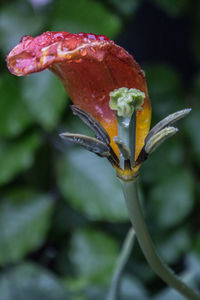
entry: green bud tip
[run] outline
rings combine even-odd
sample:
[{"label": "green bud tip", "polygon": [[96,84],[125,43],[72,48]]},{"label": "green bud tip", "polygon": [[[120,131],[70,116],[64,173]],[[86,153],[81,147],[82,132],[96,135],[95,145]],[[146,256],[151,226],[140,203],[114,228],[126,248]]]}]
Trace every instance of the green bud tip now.
[{"label": "green bud tip", "polygon": [[114,91],[110,92],[110,100],[109,105],[112,110],[116,110],[116,112],[118,116],[127,118],[131,117],[134,112],[138,110],[142,110],[142,106],[144,102],[145,94],[141,91],[137,89],[133,88],[129,89],[125,87],[121,87],[123,88],[115,89]]}]

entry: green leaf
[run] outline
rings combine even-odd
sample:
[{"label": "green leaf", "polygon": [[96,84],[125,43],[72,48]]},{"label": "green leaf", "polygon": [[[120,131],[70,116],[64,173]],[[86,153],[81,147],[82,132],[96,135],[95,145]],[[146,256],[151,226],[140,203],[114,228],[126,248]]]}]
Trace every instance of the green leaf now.
[{"label": "green leaf", "polygon": [[0,276],[0,288],[1,300],[63,300],[70,300],[71,298],[65,290],[58,280],[53,274],[39,266],[35,265],[31,263],[25,263],[21,265],[11,269]]},{"label": "green leaf", "polygon": [[100,287],[96,285],[90,285],[92,286],[88,286],[85,290],[85,298],[84,296],[83,300],[99,300],[106,299],[107,295],[107,289]]},{"label": "green leaf", "polygon": [[[135,299],[142,300],[147,300],[149,299],[147,293],[143,284],[136,278],[132,276],[131,277],[124,274],[122,278],[120,289],[120,295],[121,295],[120,299],[127,300],[131,300]],[[107,299],[108,292],[106,289],[96,285],[90,285],[92,286],[88,286],[85,290],[86,298],[84,299],[91,300],[98,300]]]},{"label": "green leaf", "polygon": [[166,11],[166,13],[173,17],[178,17],[176,16],[183,15],[185,12],[186,14],[190,3],[189,0],[168,0],[166,1],[154,0],[155,3],[165,11]]},{"label": "green leaf", "polygon": [[185,121],[185,125],[186,131],[190,141],[191,147],[189,147],[190,152],[192,152],[192,158],[195,159],[195,163],[199,163],[200,165],[200,155],[199,157],[200,149],[200,133],[199,129],[200,125],[200,107],[199,103],[200,95],[200,74],[198,74],[195,78],[194,83],[194,87],[193,91],[194,95],[194,100],[196,100],[195,104],[193,105],[193,109],[190,115]]},{"label": "green leaf", "polygon": [[138,7],[141,2],[140,0],[122,0],[124,1],[118,0],[107,0],[107,2],[117,9],[117,11],[121,14],[126,15],[130,15],[135,13]]},{"label": "green leaf", "polygon": [[107,10],[100,2],[89,0],[79,0],[73,1],[57,0],[56,4],[52,18],[52,26],[51,30],[59,31],[65,28],[70,32],[76,33],[81,32],[91,32],[97,34],[103,34],[108,36],[112,38],[117,35],[122,25],[120,19],[115,15]]},{"label": "green leaf", "polygon": [[[200,279],[200,262],[198,258],[194,255],[188,255],[186,258],[186,263],[185,261],[186,269],[181,276],[181,279],[192,289],[197,291],[198,294],[198,287],[199,289],[198,283]],[[155,300],[166,300],[170,299],[177,300],[185,300],[186,298],[184,297],[178,292],[170,287],[168,287],[164,289],[164,290],[157,294],[158,295],[152,299]]]},{"label": "green leaf", "polygon": [[200,73],[199,73],[195,76],[194,81],[194,92],[198,100],[200,96]]},{"label": "green leaf", "polygon": [[18,44],[22,36],[27,35],[35,35],[41,28],[45,22],[45,15],[39,14],[41,13],[36,13],[26,1],[17,1],[5,5],[1,8],[0,15],[0,44],[1,48],[6,55],[11,49],[11,48]]},{"label": "green leaf", "polygon": [[0,80],[0,91],[1,95],[0,106],[0,135],[2,136],[9,137],[18,135],[32,123],[31,116],[26,106],[22,100],[20,89],[20,80],[14,76],[5,74],[7,75],[1,75]]},{"label": "green leaf", "polygon": [[153,217],[157,222],[159,227],[164,227],[166,228],[180,223],[191,211],[193,207],[194,201],[194,188],[193,179],[191,176],[190,172],[183,169],[179,169],[178,172],[173,172],[169,178],[153,187],[150,193],[151,204],[153,211]]},{"label": "green leaf", "polygon": [[22,94],[32,116],[38,123],[42,125],[45,129],[50,130],[56,126],[67,103],[66,99],[68,99],[64,88],[58,79],[50,72],[47,70],[40,73],[34,74],[29,77],[23,78],[23,87]]},{"label": "green leaf", "polygon": [[198,0],[195,4],[194,13],[192,16],[192,20],[195,25],[193,28],[191,44],[194,55],[194,59],[195,58],[197,63],[199,64],[200,62],[200,3]]},{"label": "green leaf", "polygon": [[191,116],[185,120],[185,127],[189,138],[190,144],[190,145],[189,149],[194,156],[191,157],[196,160],[194,162],[200,164],[200,155],[199,157],[200,149],[200,129],[199,131],[200,123],[200,107],[195,107],[195,109],[193,109]]},{"label": "green leaf", "polygon": [[148,183],[150,187],[156,183],[156,186],[163,182],[167,181],[171,176],[174,172],[176,173],[180,168],[182,171],[182,167],[185,161],[184,146],[181,142],[179,137],[180,133],[179,131],[176,136],[171,138],[162,145],[153,153],[149,157],[142,167],[140,174],[142,178],[142,182]]},{"label": "green leaf", "polygon": [[184,228],[181,228],[181,229],[174,232],[170,232],[169,235],[163,235],[160,239],[159,243],[160,244],[156,243],[158,245],[157,248],[159,253],[164,260],[166,262],[171,264],[179,259],[181,255],[186,254],[190,249],[190,235],[189,231]]},{"label": "green leaf", "polygon": [[0,172],[0,185],[2,185],[10,181],[18,174],[31,167],[34,161],[34,154],[35,152],[38,148],[40,144],[40,137],[39,135],[34,133],[34,134],[19,140],[16,142],[8,142],[0,141],[0,167],[1,165]]},{"label": "green leaf", "polygon": [[97,220],[106,220],[111,222],[128,220],[127,212],[120,185],[113,169],[106,159],[99,158],[83,149],[77,149],[73,146],[70,152],[68,150],[66,156],[60,159],[58,170],[58,175],[59,185],[61,192],[67,201],[69,201],[72,206],[92,219]]},{"label": "green leaf", "polygon": [[121,287],[121,291],[122,299],[127,300],[139,299],[140,300],[145,300],[149,299],[147,295],[147,293],[144,286],[138,279],[134,277],[124,276],[122,279]]},{"label": "green leaf", "polygon": [[85,229],[76,232],[73,236],[71,242],[70,251],[69,253],[71,261],[73,264],[77,275],[77,279],[83,279],[86,285],[93,283],[104,284],[109,282],[111,276],[114,269],[118,254],[119,253],[118,248],[116,241],[109,236],[99,231],[89,229]]},{"label": "green leaf", "polygon": [[181,108],[185,108],[183,100],[184,98],[182,85],[182,81],[180,75],[171,67],[167,65],[163,64],[159,64],[155,63],[148,66],[145,69],[149,90],[150,98],[153,99],[154,104],[153,108],[153,112],[157,118],[165,117],[167,114],[175,112],[176,110],[180,110]]},{"label": "green leaf", "polygon": [[39,194],[27,189],[22,189],[20,190],[15,190],[9,193],[1,200],[0,207],[0,263],[3,264],[17,262],[23,258],[27,254],[41,246],[46,236],[50,223],[50,219],[53,206],[52,198],[46,195]]},{"label": "green leaf", "polygon": [[197,233],[197,235],[195,231],[194,245],[194,249],[196,254],[197,254],[199,259],[200,259],[200,233]]}]

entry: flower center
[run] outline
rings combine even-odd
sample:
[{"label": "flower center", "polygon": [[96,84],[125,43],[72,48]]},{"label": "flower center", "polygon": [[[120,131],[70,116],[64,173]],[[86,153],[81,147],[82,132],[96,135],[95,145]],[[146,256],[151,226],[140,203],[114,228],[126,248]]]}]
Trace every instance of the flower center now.
[{"label": "flower center", "polygon": [[110,100],[109,105],[112,110],[115,110],[118,117],[129,118],[131,117],[134,112],[138,110],[142,110],[142,106],[144,102],[145,94],[141,91],[137,89],[133,88],[129,89],[125,87],[121,87],[123,88],[115,89],[114,91],[110,92]]}]

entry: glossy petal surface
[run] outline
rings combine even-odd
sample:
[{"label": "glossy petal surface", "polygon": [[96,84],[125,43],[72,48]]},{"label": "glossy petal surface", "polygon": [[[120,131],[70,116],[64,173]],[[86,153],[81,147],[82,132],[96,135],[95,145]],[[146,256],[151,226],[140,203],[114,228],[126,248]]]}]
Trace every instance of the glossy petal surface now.
[{"label": "glossy petal surface", "polygon": [[10,72],[18,76],[27,75],[48,68],[60,78],[73,102],[75,104],[92,114],[104,127],[111,137],[111,144],[116,151],[116,146],[113,141],[113,137],[117,135],[117,121],[114,112],[109,109],[109,92],[121,87],[136,88],[144,92],[146,96],[143,105],[143,110],[137,112],[136,145],[136,158],[144,144],[144,140],[149,130],[151,115],[151,106],[146,85],[145,77],[142,71],[131,55],[104,36],[84,33],[74,34],[66,32],[46,32],[35,38],[28,36],[24,37],[21,41],[9,54],[7,58],[7,62]]}]

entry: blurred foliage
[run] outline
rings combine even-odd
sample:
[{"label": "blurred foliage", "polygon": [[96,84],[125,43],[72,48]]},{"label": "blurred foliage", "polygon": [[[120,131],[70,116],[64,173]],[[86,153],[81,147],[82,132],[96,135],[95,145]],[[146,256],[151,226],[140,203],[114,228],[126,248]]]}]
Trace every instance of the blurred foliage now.
[{"label": "blurred foliage", "polygon": [[104,284],[109,281],[113,271],[117,258],[118,251],[117,242],[111,237],[97,230],[86,229],[80,230],[75,233],[71,241],[69,253],[70,258],[73,265],[78,276],[76,280],[82,280],[82,282],[86,283],[86,287],[89,284]]},{"label": "blurred foliage", "polygon": [[28,299],[33,300],[37,299],[40,300],[63,300],[71,298],[69,294],[64,289],[61,284],[55,276],[48,271],[37,265],[32,263],[26,262],[3,273],[0,278],[0,285],[1,295],[2,299],[11,300],[24,300]]},{"label": "blurred foliage", "polygon": [[29,77],[23,78],[22,85],[22,98],[28,110],[29,114],[34,121],[39,123],[44,129],[49,130],[53,129],[58,123],[62,113],[67,103],[67,98],[66,93],[63,87],[60,82],[53,74],[48,71],[43,72],[38,74],[34,74],[31,78]]},{"label": "blurred foliage", "polygon": [[[71,151],[67,151],[67,155],[59,160],[58,177],[58,181],[61,192],[66,200],[70,202],[75,209],[79,210],[91,219],[96,220],[106,220],[111,222],[128,220],[127,212],[124,203],[122,193],[119,182],[115,176],[115,172],[105,160],[103,161],[97,158],[92,154],[81,149],[72,149]],[[110,194],[113,197],[110,199]]]},{"label": "blurred foliage", "polygon": [[58,0],[53,11],[52,16],[53,19],[51,24],[50,29],[56,31],[63,30],[63,28],[69,28],[69,32],[93,32],[97,34],[103,33],[111,37],[116,35],[119,31],[121,27],[121,21],[119,17],[106,9],[101,3],[100,1],[84,0],[72,1]]},{"label": "blurred foliage", "polygon": [[37,194],[27,189],[22,190],[14,190],[6,195],[2,200],[0,206],[0,227],[1,231],[0,242],[0,262],[2,265],[13,262],[17,262],[23,258],[28,253],[39,247],[42,243],[46,235],[50,222],[50,218],[53,206],[52,200],[50,196]]},{"label": "blurred foliage", "polygon": [[169,1],[163,0],[154,0],[156,4],[164,10],[168,14],[174,17],[178,17],[180,15],[184,14],[188,8],[189,6],[189,0],[167,0]]},{"label": "blurred foliage", "polygon": [[[180,0],[161,1],[157,0],[78,0],[74,1],[62,0],[18,0],[2,1],[0,7],[0,56],[2,65],[0,73],[0,184],[1,188],[0,217],[0,300],[62,300],[66,299],[83,300],[101,300],[106,298],[111,278],[124,237],[130,225],[119,182],[107,161],[97,157],[78,147],[63,144],[57,135],[63,131],[88,133],[88,129],[69,110],[69,99],[62,85],[54,75],[47,71],[24,78],[17,78],[8,73],[5,63],[5,56],[23,35],[35,35],[47,30],[65,30],[73,32],[85,31],[108,35],[112,39],[120,38],[133,20],[137,19],[138,12],[148,10],[150,5],[158,14],[162,14],[177,22],[183,18],[193,28],[187,45],[193,69],[184,74],[167,60],[149,59],[143,64],[147,78],[148,86],[153,108],[152,124],[154,124],[168,114],[185,107],[192,107],[193,111],[187,119],[179,123],[180,132],[158,149],[144,165],[141,170],[141,194],[147,222],[154,241],[163,259],[173,267],[191,285],[197,286],[200,275],[200,239],[199,228],[200,190],[199,186],[200,176],[200,75],[199,70],[200,54],[200,6],[198,1]],[[159,300],[171,299],[178,300],[184,299],[171,289],[164,286],[146,264],[136,242],[122,282],[122,299]],[[144,31],[148,30],[144,19],[140,21]]]}]

